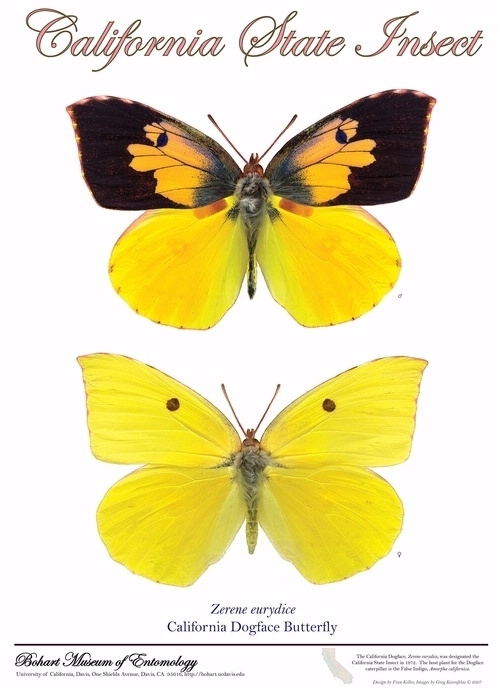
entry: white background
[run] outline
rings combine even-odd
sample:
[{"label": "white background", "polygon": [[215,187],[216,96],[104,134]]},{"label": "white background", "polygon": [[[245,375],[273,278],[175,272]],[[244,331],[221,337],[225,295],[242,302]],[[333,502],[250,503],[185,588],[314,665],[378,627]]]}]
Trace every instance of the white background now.
[{"label": "white background", "polygon": [[[222,0],[148,3],[108,1],[94,4],[63,1],[52,3],[54,9],[79,16],[79,36],[98,36],[110,19],[121,32],[137,17],[143,21],[136,35],[153,36],[223,36],[226,48],[217,58],[120,56],[102,72],[103,57],[43,57],[35,49],[36,34],[25,26],[25,16],[39,5],[17,2],[3,30],[4,99],[2,109],[2,167],[4,198],[2,289],[4,321],[4,462],[10,473],[3,490],[4,530],[12,545],[2,569],[13,581],[3,585],[10,615],[2,654],[8,678],[13,675],[14,642],[33,643],[208,643],[326,643],[326,635],[302,634],[273,636],[168,634],[168,620],[211,622],[210,605],[296,605],[295,622],[319,623],[327,619],[339,626],[331,643],[496,643],[492,615],[497,578],[493,557],[497,536],[497,243],[497,90],[495,83],[498,29],[485,0],[451,8],[426,1],[343,4],[296,0],[290,3],[234,3],[232,11]],[[393,234],[403,258],[403,271],[395,288],[376,309],[353,323],[313,331],[299,326],[270,298],[262,278],[252,303],[243,290],[237,303],[217,326],[206,332],[179,331],[136,316],[116,295],[108,280],[107,263],[113,243],[139,213],[108,211],[96,205],[82,180],[73,131],[65,106],[90,95],[114,95],[134,99],[179,118],[221,140],[205,116],[211,113],[242,152],[262,151],[295,112],[300,116],[289,137],[323,116],[363,96],[390,88],[418,89],[436,97],[423,172],[415,193],[403,202],[369,209]],[[77,355],[101,351],[125,354],[157,367],[197,390],[229,415],[219,384],[224,381],[244,426],[255,425],[279,381],[283,385],[270,417],[306,390],[348,368],[382,356],[409,355],[429,359],[421,391],[415,439],[409,462],[381,471],[404,500],[405,524],[391,554],[368,571],[338,584],[312,586],[261,537],[255,555],[248,556],[242,531],[223,559],[187,589],[162,586],[136,576],[110,559],[96,532],[95,510],[104,493],[127,469],[95,461],[89,448],[84,395]],[[316,688],[340,685],[320,658],[320,649],[186,649],[182,654],[206,659],[203,669],[246,670],[247,677],[232,686],[252,685],[271,665],[276,678],[310,680]],[[292,25],[298,37],[320,35],[325,30],[346,38],[346,47],[338,57],[283,57],[276,53],[244,63],[237,44],[240,32],[253,18],[270,13],[280,22],[293,8],[299,11]],[[385,20],[419,10],[406,27],[425,41],[435,29],[439,38],[470,36],[483,29],[482,49],[473,57],[396,57],[396,46],[375,58],[359,58],[353,50],[358,42],[370,53],[382,45]],[[480,678],[497,676],[497,659]]]}]

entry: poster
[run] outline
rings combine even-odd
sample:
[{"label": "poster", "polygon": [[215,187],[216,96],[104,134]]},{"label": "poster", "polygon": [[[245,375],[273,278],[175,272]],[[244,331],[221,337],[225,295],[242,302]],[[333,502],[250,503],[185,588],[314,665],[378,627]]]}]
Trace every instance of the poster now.
[{"label": "poster", "polygon": [[[497,632],[492,613],[497,596],[496,528],[497,522],[497,241],[496,222],[497,90],[492,75],[497,58],[497,29],[491,5],[482,1],[451,9],[425,0],[364,2],[345,8],[316,1],[233,6],[221,1],[148,4],[110,1],[95,4],[63,0],[46,9],[26,0],[9,7],[4,37],[5,102],[3,107],[5,215],[4,302],[9,324],[4,339],[6,488],[4,526],[10,550],[4,563],[5,629],[2,672],[9,686],[107,685],[164,686],[192,679],[204,686],[243,686],[307,683],[313,687],[396,685],[493,685],[497,676]],[[298,120],[275,147],[317,120],[359,98],[389,89],[414,89],[435,97],[423,172],[413,195],[402,201],[369,209],[394,237],[404,262],[401,277],[379,306],[356,321],[329,328],[302,328],[273,301],[260,274],[255,299],[248,300],[244,287],[235,305],[215,327],[207,331],[181,330],[155,324],[134,314],[109,285],[107,262],[114,243],[140,213],[101,209],[93,200],[82,179],[68,105],[91,95],[113,95],[138,101],[186,122],[228,147],[206,116],[211,114],[245,157],[266,148],[296,112]],[[377,470],[399,493],[405,508],[403,528],[390,553],[368,570],[334,584],[312,585],[277,553],[261,531],[255,554],[249,557],[242,530],[223,557],[190,587],[168,587],[134,575],[109,557],[95,525],[95,509],[108,489],[131,469],[94,460],[89,445],[84,392],[76,356],[98,352],[119,353],[150,364],[193,388],[230,416],[220,385],[225,383],[243,426],[255,426],[279,382],[282,386],[268,420],[307,390],[352,367],[382,357],[405,355],[427,359],[411,456],[406,463]],[[125,49],[125,37],[184,37],[193,48],[180,55]],[[56,38],[42,27],[64,15],[74,22]],[[272,32],[272,44],[259,52],[250,50],[249,37]],[[106,31],[105,40],[118,37],[106,56],[95,45]],[[91,36],[86,56],[69,45]]]}]

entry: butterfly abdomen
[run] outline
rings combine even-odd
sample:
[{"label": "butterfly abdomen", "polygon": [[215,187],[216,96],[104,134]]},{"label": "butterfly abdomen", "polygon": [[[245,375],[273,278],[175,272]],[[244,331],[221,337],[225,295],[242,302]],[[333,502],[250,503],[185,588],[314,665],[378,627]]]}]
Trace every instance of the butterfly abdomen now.
[{"label": "butterfly abdomen", "polygon": [[237,473],[237,480],[242,491],[247,508],[246,525],[246,537],[248,548],[250,555],[254,552],[256,546],[258,534],[258,503],[263,477],[263,473],[265,469],[271,462],[270,458],[266,453],[259,449],[255,440],[255,445],[247,446],[243,445],[242,450],[236,457],[235,461],[235,465]]},{"label": "butterfly abdomen", "polygon": [[249,253],[248,275],[247,276],[248,293],[251,299],[256,292],[256,270],[255,251],[258,234],[266,217],[267,209],[267,200],[272,193],[267,179],[256,173],[250,172],[240,179],[236,187],[235,194],[238,199],[237,209],[246,233]]}]

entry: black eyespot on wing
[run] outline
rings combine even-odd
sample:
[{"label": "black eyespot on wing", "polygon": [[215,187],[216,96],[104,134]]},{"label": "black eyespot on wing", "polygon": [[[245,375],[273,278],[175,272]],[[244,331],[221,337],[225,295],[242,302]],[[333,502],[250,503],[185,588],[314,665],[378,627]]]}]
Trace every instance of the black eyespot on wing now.
[{"label": "black eyespot on wing", "polygon": [[336,405],[334,401],[330,398],[326,398],[323,402],[322,407],[326,412],[332,412],[336,409]]},{"label": "black eyespot on wing", "polygon": [[162,132],[158,137],[156,144],[159,147],[163,147],[167,145],[168,141],[168,136],[166,132]]}]

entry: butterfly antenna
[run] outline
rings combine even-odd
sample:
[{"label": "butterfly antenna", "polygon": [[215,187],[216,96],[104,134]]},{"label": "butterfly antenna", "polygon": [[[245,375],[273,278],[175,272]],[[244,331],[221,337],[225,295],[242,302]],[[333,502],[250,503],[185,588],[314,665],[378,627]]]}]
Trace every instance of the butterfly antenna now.
[{"label": "butterfly antenna", "polygon": [[248,162],[238,150],[223,131],[214,119],[210,114],[208,114],[208,118],[210,121],[216,128],[229,144],[232,148],[247,165],[249,163]]},{"label": "butterfly antenna", "polygon": [[291,119],[290,121],[272,143],[260,157],[259,155],[259,159],[261,162],[261,160],[271,149],[275,144],[291,126],[295,121],[297,119],[297,115],[295,114]]},{"label": "butterfly antenna", "polygon": [[[246,436],[248,432],[244,429],[234,409],[226,391],[225,385],[222,383],[221,387],[224,395],[227,401],[236,421],[243,434]],[[280,384],[277,384],[275,392],[267,407],[258,424],[252,433],[255,434],[258,430],[268,412],[278,393],[280,389]]]},{"label": "butterfly antenna", "polygon": [[246,432],[239,420],[235,411],[233,407],[226,391],[225,385],[222,383],[221,387],[224,395],[227,401],[236,421],[244,436],[246,436]]},{"label": "butterfly antenna", "polygon": [[280,389],[280,385],[279,383],[276,387],[275,393],[274,394],[266,409],[254,431],[255,435],[258,430],[268,412],[278,393]]}]

